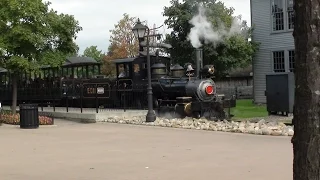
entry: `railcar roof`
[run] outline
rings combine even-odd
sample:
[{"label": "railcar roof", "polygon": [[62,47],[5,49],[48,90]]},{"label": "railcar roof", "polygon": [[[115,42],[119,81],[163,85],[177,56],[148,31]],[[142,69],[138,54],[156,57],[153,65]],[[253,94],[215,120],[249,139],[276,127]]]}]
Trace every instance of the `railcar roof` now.
[{"label": "railcar roof", "polygon": [[70,66],[82,64],[101,64],[98,62],[94,59],[90,57],[68,57],[62,66]]},{"label": "railcar roof", "polygon": [[115,63],[121,63],[132,62],[137,58],[124,58],[122,59],[116,59],[112,61]]},{"label": "railcar roof", "polygon": [[0,68],[0,73],[3,72],[7,72],[7,70],[1,67]]}]

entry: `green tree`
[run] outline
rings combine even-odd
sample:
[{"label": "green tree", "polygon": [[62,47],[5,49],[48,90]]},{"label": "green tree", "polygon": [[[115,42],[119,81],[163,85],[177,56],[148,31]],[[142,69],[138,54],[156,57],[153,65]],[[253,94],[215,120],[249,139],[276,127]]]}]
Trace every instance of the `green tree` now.
[{"label": "green tree", "polygon": [[179,63],[194,62],[195,56],[195,48],[201,47],[203,50],[203,64],[214,64],[216,71],[216,77],[221,77],[229,70],[233,68],[246,66],[251,63],[253,54],[257,51],[258,45],[255,43],[248,41],[251,36],[252,29],[247,26],[245,21],[241,21],[241,16],[233,17],[234,9],[225,7],[224,3],[213,0],[184,0],[180,2],[177,0],[172,0],[170,7],[164,7],[164,11],[163,15],[166,17],[165,24],[172,29],[172,32],[166,36],[165,42],[170,44],[174,47],[168,51],[173,59],[175,63]]},{"label": "green tree", "polygon": [[49,9],[50,2],[43,2],[40,0],[0,0],[0,48],[2,53],[0,66],[6,68],[11,74],[13,89],[13,94],[12,111],[16,112],[17,90],[17,83],[18,73],[37,71],[41,65],[49,65],[53,67],[59,67],[65,60],[66,56],[77,53],[78,47],[75,43],[76,33],[82,29],[72,15],[59,14],[52,9]]},{"label": "green tree", "polygon": [[320,180],[320,108],[319,104],[320,100],[320,82],[319,45],[320,29],[318,28],[319,22],[319,16],[320,10],[319,1],[307,0],[295,0],[294,5],[295,16],[293,33],[295,45],[295,85],[294,116],[293,120],[294,130],[294,135],[292,139],[293,147],[293,180]]},{"label": "green tree", "polygon": [[103,54],[101,50],[99,51],[97,48],[97,46],[89,46],[91,47],[87,47],[84,51],[84,52],[83,56],[87,57],[91,57],[96,60],[96,61],[101,62],[104,56],[104,52]]}]

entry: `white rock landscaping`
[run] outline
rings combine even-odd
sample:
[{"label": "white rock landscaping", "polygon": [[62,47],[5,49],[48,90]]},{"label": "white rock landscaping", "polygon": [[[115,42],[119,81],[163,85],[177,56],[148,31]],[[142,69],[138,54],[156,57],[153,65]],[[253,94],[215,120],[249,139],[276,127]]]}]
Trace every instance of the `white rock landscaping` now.
[{"label": "white rock landscaping", "polygon": [[205,119],[197,119],[189,118],[179,119],[175,119],[157,118],[156,122],[148,123],[145,122],[145,116],[135,116],[128,118],[120,117],[114,116],[116,117],[105,119],[103,122],[126,124],[144,125],[151,126],[169,127],[174,128],[192,129],[214,131],[231,132],[238,133],[242,133],[260,135],[285,136],[293,136],[294,132],[293,126],[287,126],[285,123],[273,121],[267,122],[263,119],[262,119],[257,122],[253,122],[247,121],[243,122],[223,121],[209,121]]}]

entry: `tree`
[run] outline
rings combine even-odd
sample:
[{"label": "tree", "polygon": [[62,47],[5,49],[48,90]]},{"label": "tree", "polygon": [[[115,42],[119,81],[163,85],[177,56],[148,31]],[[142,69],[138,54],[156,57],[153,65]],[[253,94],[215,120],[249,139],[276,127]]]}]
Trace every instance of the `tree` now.
[{"label": "tree", "polygon": [[116,68],[114,62],[113,64],[112,60],[117,59],[125,58],[129,55],[128,54],[126,47],[126,44],[120,44],[119,46],[116,44],[111,44],[108,49],[108,52],[106,56],[104,56],[103,60],[103,64],[102,71],[105,75],[110,76],[115,76],[116,72]]},{"label": "tree", "polygon": [[84,51],[84,52],[83,56],[87,57],[91,57],[97,61],[97,62],[101,62],[104,56],[104,52],[103,54],[101,50],[99,51],[97,48],[97,46],[89,46],[91,47],[87,47]]},{"label": "tree", "polygon": [[109,45],[107,54],[103,59],[103,66],[102,71],[105,75],[110,76],[114,76],[116,72],[116,70],[112,60],[117,59],[130,57],[134,57],[138,55],[139,47],[138,41],[136,37],[134,35],[132,31],[132,29],[134,26],[137,20],[137,18],[133,17],[131,17],[127,14],[123,14],[123,18],[116,24],[114,29],[110,30],[111,34],[110,39],[110,45]]},{"label": "tree", "polygon": [[12,110],[15,114],[16,109],[17,93],[17,82],[18,74],[26,71],[28,72],[37,71],[41,65],[49,65],[53,67],[59,67],[65,60],[67,55],[77,53],[78,47],[73,40],[76,38],[76,33],[82,29],[72,15],[60,14],[49,8],[50,2],[43,2],[40,0],[2,0],[0,3],[0,48],[2,52],[1,61],[0,65],[8,70],[12,77],[13,95]]},{"label": "tree", "polygon": [[137,18],[133,17],[131,17],[127,14],[123,14],[123,18],[115,25],[113,30],[110,30],[111,33],[110,40],[111,45],[114,45],[114,47],[124,47],[126,51],[128,57],[133,57],[137,55],[138,54],[139,46],[138,41],[134,35],[132,31],[132,29],[134,26],[137,20]]},{"label": "tree", "polygon": [[183,0],[180,4],[179,0],[171,0],[171,6],[165,7],[163,15],[167,17],[165,23],[172,31],[166,38],[165,42],[170,44],[174,47],[167,53],[170,53],[175,62],[184,63],[192,61],[195,57],[195,48],[201,47],[203,50],[203,64],[214,64],[216,71],[216,77],[222,77],[226,71],[238,67],[243,67],[251,63],[252,57],[259,46],[255,43],[247,41],[250,38],[252,29],[247,26],[245,21],[241,21],[241,16],[237,17],[233,16],[234,9],[225,7],[222,2],[216,2],[216,0]]},{"label": "tree", "polygon": [[320,54],[319,43],[320,33],[319,24],[320,20],[319,15],[320,12],[319,1],[305,0],[295,0],[294,5],[295,17],[294,24],[294,30],[293,34],[295,42],[295,80],[296,84],[295,91],[294,118],[293,117],[294,131],[294,135],[292,139],[294,159],[293,162],[293,180],[320,180],[320,108],[319,104],[320,100],[320,66],[319,62]]}]

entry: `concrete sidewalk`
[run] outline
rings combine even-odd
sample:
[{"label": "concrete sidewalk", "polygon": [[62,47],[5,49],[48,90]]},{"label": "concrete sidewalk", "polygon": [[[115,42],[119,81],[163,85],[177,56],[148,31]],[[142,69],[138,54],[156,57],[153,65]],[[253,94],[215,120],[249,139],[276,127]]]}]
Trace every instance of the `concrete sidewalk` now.
[{"label": "concrete sidewalk", "polygon": [[[81,113],[81,108],[77,108],[69,107],[68,109],[68,113],[66,107],[42,107],[44,108],[38,107],[38,112],[45,115],[49,115],[55,118],[65,119],[86,123],[92,123],[104,121],[106,119],[110,117],[118,116],[123,117],[138,116],[142,116],[147,114],[147,110],[137,110],[125,109],[127,110],[121,109],[107,109],[109,108],[102,109],[98,109],[98,113],[97,113],[95,108],[83,108]],[[10,106],[2,106],[3,110],[10,110]],[[16,108],[18,112],[19,110],[19,106]]]},{"label": "concrete sidewalk", "polygon": [[32,130],[23,130],[16,126],[4,125],[0,127],[0,180],[7,180],[139,180],[206,180],[210,179],[217,180],[251,180],[292,179],[292,163],[293,159],[292,146],[290,142],[290,137],[279,137],[238,134],[216,132],[130,125],[105,123],[83,124],[68,121],[56,120],[56,126],[42,126],[38,129]]}]

